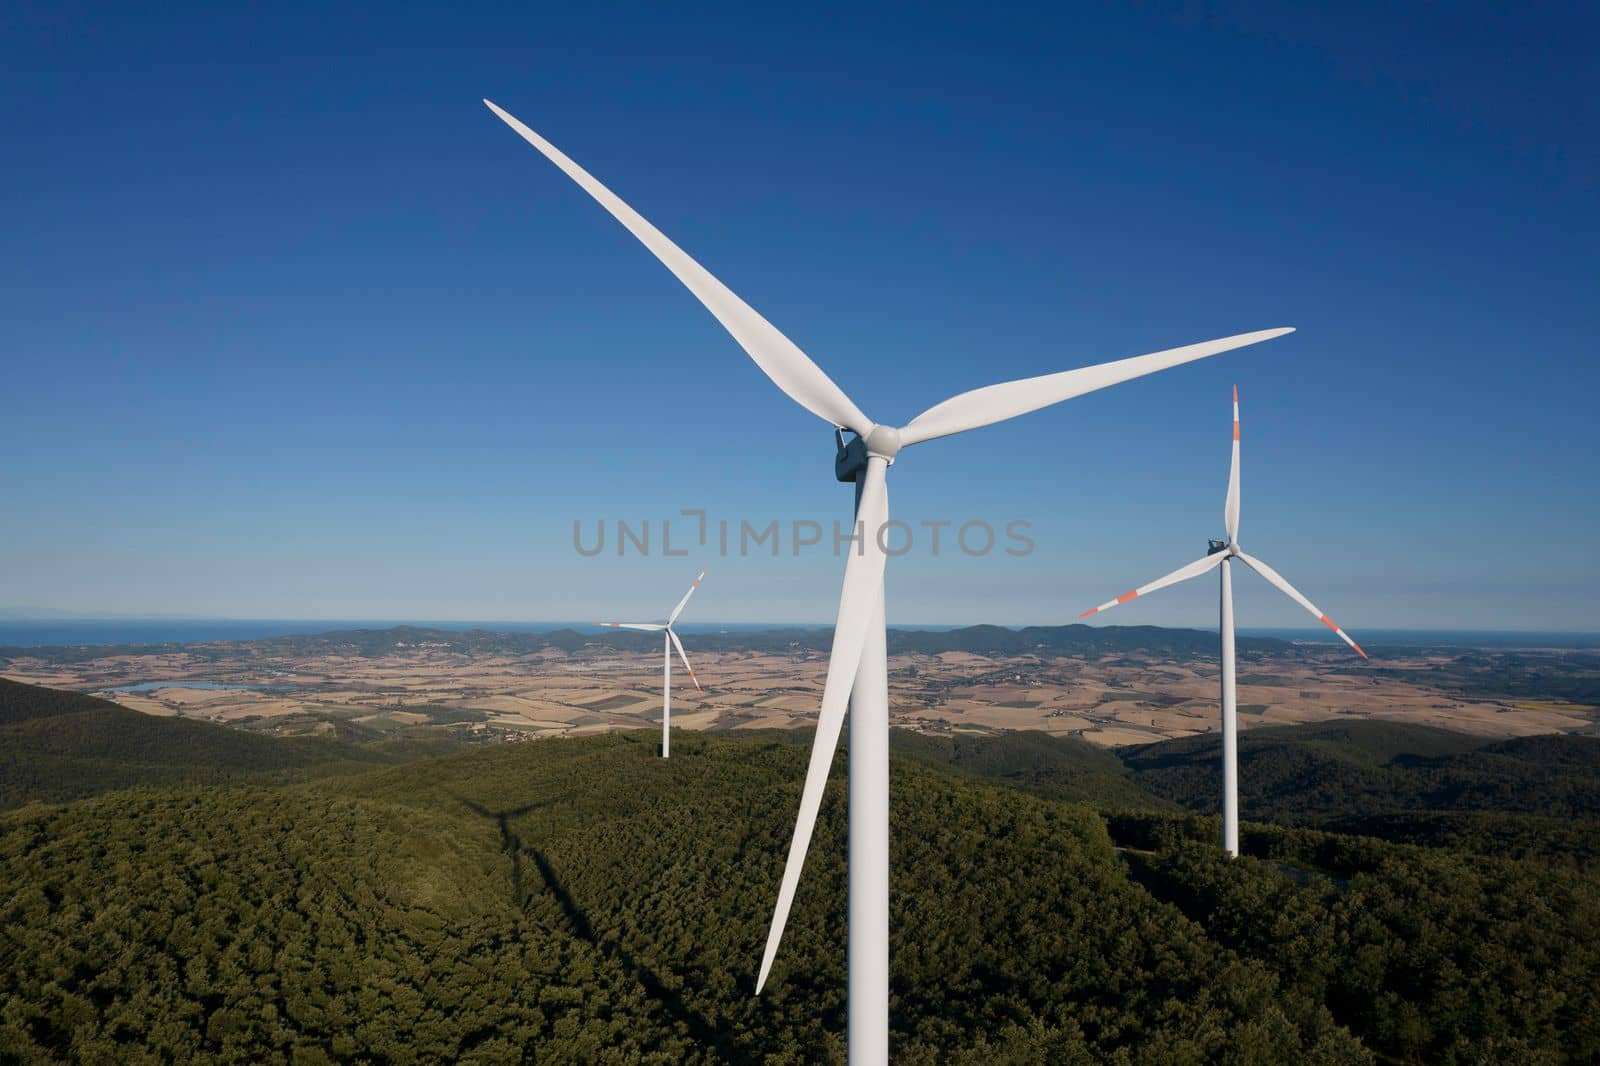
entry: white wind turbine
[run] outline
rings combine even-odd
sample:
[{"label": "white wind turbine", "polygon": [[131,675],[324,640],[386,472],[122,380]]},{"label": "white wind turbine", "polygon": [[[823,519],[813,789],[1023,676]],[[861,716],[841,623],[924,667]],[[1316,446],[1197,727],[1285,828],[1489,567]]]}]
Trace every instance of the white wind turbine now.
[{"label": "white wind turbine", "polygon": [[1084,368],[988,386],[959,395],[932,407],[901,428],[871,421],[829,377],[792,342],[601,183],[539,135],[487,99],[484,104],[598,202],[658,258],[718,320],[762,370],[790,398],[834,427],[851,430],[857,437],[845,448],[841,435],[835,475],[856,482],[857,542],[847,561],[815,738],[790,849],[756,988],[758,994],[767,979],[791,905],[846,712],[850,708],[848,843],[848,1052],[851,1063],[881,1064],[888,1061],[889,736],[883,579],[886,556],[882,535],[889,516],[885,473],[903,447],[996,423],[1137,377],[1292,332],[1288,327],[1243,334]]},{"label": "white wind turbine", "polygon": [[1368,657],[1359,645],[1327,616],[1266,563],[1241,551],[1238,542],[1240,502],[1240,427],[1237,387],[1233,388],[1233,437],[1231,466],[1224,513],[1227,541],[1210,541],[1207,556],[1125,594],[1078,615],[1083,619],[1157,590],[1200,575],[1220,566],[1220,617],[1223,780],[1223,845],[1229,856],[1238,856],[1236,667],[1231,572],[1231,560],[1237,558],[1325,624],[1364,658]]},{"label": "white wind turbine", "polygon": [[662,740],[660,757],[669,758],[672,651],[676,650],[698,691],[703,691],[688,660],[682,644],[672,627],[703,579],[707,571],[702,569],[688,590],[672,611],[664,624],[652,623],[594,623],[599,626],[649,632],[664,631]]}]

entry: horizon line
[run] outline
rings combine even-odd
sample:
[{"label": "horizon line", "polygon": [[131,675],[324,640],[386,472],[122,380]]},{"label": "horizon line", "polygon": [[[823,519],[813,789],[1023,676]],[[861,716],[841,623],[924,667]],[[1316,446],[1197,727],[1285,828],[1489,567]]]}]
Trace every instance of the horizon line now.
[{"label": "horizon line", "polygon": [[[86,623],[225,623],[258,624],[278,623],[348,625],[357,624],[387,627],[441,625],[494,625],[582,627],[599,625],[583,619],[363,617],[343,616],[241,616],[190,614],[151,615],[46,613],[38,615],[8,614],[0,607],[0,625],[22,623],[47,624]],[[991,626],[1008,629],[1081,627],[1094,629],[1147,628],[1207,631],[1213,627],[1191,624],[1093,624],[1073,619],[1061,622],[937,622],[888,624],[890,629],[955,629]],[[1600,636],[1600,629],[1539,629],[1522,627],[1362,626],[1365,633],[1507,634]],[[714,620],[683,623],[697,628],[724,625],[744,627],[759,626],[775,629],[829,629],[834,623],[826,621],[758,621]],[[1238,627],[1238,632],[1293,632],[1322,633],[1317,627],[1293,625]]]}]

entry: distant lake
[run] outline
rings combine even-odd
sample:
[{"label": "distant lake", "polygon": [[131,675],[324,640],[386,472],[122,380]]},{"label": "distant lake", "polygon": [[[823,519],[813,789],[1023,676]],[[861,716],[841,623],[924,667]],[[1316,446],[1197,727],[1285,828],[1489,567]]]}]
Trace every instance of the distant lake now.
[{"label": "distant lake", "polygon": [[[192,643],[218,641],[247,641],[281,636],[314,634],[351,629],[386,629],[403,625],[451,631],[485,630],[497,632],[547,632],[563,628],[586,632],[599,632],[591,620],[523,622],[507,621],[278,620],[193,619],[0,619],[0,647],[86,646],[120,644]],[[682,633],[752,632],[783,628],[829,628],[779,623],[682,623],[675,627]],[[638,618],[625,620],[651,621],[660,619]]]}]

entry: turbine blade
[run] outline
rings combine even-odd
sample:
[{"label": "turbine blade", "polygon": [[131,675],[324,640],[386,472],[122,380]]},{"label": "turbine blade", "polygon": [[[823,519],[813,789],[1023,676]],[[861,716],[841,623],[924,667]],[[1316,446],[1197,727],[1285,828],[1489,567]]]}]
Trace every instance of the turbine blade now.
[{"label": "turbine blade", "polygon": [[1225,527],[1230,544],[1237,542],[1240,507],[1240,421],[1237,385],[1233,387],[1233,424],[1230,474],[1225,507]]},{"label": "turbine blade", "polygon": [[1081,613],[1078,617],[1082,619],[1104,611],[1138,597],[1171,585],[1203,574],[1217,566],[1227,554],[1223,552],[1219,552],[1207,556],[1114,599]]},{"label": "turbine blade", "polygon": [[679,602],[668,617],[668,626],[675,622],[707,573],[707,569],[702,569],[684,596]]},{"label": "turbine blade", "polygon": [[543,138],[491,101],[483,101],[496,115],[572,179],[637,238],[708,309],[774,383],[801,406],[834,425],[845,427],[865,436],[874,426],[845,393],[802,351],[760,315],[606,187]]},{"label": "turbine blade", "polygon": [[814,827],[870,623],[883,594],[884,555],[877,545],[876,533],[889,518],[885,478],[886,463],[872,459],[867,468],[857,515],[865,531],[858,549],[853,546],[847,562],[814,744],[804,785],[798,816],[756,986],[758,995],[769,974],[786,923]]},{"label": "turbine blade", "polygon": [[1293,332],[1293,328],[1278,328],[1233,336],[1073,370],[997,384],[964,393],[929,408],[900,430],[901,442],[907,445],[982,427],[1025,414],[1115,384],[1206,357],[1261,342]]},{"label": "turbine blade", "polygon": [[1275,570],[1264,562],[1241,551],[1238,558],[1285,594],[1296,602],[1336,634],[1365,659],[1370,658],[1359,645],[1334,622],[1308,599],[1297,590]]},{"label": "turbine blade", "polygon": [[606,623],[598,622],[593,624],[603,627],[628,629],[642,631],[659,631],[667,627],[661,624],[629,623]]},{"label": "turbine blade", "polygon": [[693,669],[688,660],[682,644],[675,631],[668,627],[667,632],[683,663],[698,691],[703,691]]}]

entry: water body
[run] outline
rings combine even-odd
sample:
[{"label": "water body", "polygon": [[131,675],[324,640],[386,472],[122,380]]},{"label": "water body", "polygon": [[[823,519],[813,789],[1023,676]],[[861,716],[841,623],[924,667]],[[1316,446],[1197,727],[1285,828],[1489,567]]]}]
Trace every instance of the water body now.
[{"label": "water body", "polygon": [[24,620],[0,620],[0,646],[23,647],[182,643],[252,640],[285,635],[319,633],[337,629],[368,628],[385,628],[397,623],[387,622],[320,620],[146,619]]},{"label": "water body", "polygon": [[[541,633],[559,629],[600,632],[590,620],[521,622],[513,621],[344,620],[128,619],[42,620],[0,619],[0,647],[62,647],[239,641],[357,629],[386,629],[403,626],[462,632],[477,629],[499,632]],[[684,621],[675,626],[680,633],[754,632],[779,628],[820,628],[772,623],[696,623]],[[664,621],[642,617],[618,620],[639,621]]]}]

